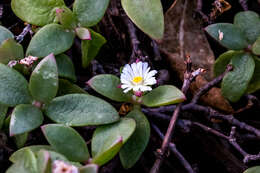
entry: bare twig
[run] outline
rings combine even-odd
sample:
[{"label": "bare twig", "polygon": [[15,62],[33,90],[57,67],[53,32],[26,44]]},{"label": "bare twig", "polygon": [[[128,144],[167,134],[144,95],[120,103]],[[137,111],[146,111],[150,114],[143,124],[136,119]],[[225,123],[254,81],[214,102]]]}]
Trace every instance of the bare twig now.
[{"label": "bare twig", "polygon": [[228,136],[225,135],[220,132],[213,129],[202,124],[195,122],[196,123],[192,123],[192,124],[197,126],[204,130],[217,136],[227,140],[242,156],[243,154],[244,159],[243,160],[244,163],[247,163],[253,160],[260,160],[260,153],[257,155],[253,155],[249,154],[237,143],[235,135],[236,131],[236,127],[234,126],[231,128],[230,135]]},{"label": "bare twig", "polygon": [[142,57],[142,52],[140,50],[139,45],[140,43],[137,37],[136,33],[136,29],[134,25],[128,17],[124,14],[122,14],[122,17],[124,22],[128,28],[128,32],[130,37],[132,48],[132,53],[130,59],[130,63],[131,63],[135,62],[137,58]]},{"label": "bare twig", "polygon": [[222,80],[227,73],[233,69],[231,65],[228,65],[224,73],[219,76],[211,81],[201,88],[199,90],[193,98],[191,102],[192,103],[197,103],[199,101],[200,97],[204,95],[206,93],[213,87],[222,81]]},{"label": "bare twig", "polygon": [[237,119],[232,115],[228,115],[222,114],[219,112],[209,107],[202,106],[197,104],[195,104],[189,103],[191,104],[187,104],[182,107],[182,110],[190,110],[202,112],[206,115],[209,120],[214,119],[219,119],[223,120],[227,122],[233,126],[235,126],[243,130],[245,130],[255,134],[259,139],[260,137],[260,130],[256,129],[256,128],[245,123],[240,121]]},{"label": "bare twig", "polygon": [[21,43],[26,35],[28,34],[26,33],[31,33],[32,31],[31,30],[31,26],[32,25],[28,24],[27,25],[23,30],[21,34],[15,37],[15,38],[19,44],[20,43]]},{"label": "bare twig", "polygon": [[248,9],[247,0],[239,0],[239,2],[244,11],[247,11]]},{"label": "bare twig", "polygon": [[[180,153],[176,147],[177,146],[173,143],[169,143],[169,148],[172,152],[179,160],[184,167],[187,171],[189,173],[195,173],[188,161],[184,158],[184,156]],[[151,123],[151,125],[155,131],[163,141],[164,137],[164,136],[160,130],[155,124]]]},{"label": "bare twig", "polygon": [[209,17],[205,14],[202,12],[202,9],[203,5],[202,0],[197,0],[197,6],[195,12],[196,12],[201,16],[205,23],[206,21],[208,24],[209,20]]},{"label": "bare twig", "polygon": [[151,43],[153,48],[154,56],[154,60],[156,61],[160,61],[162,59],[159,48],[155,40],[152,40]]},{"label": "bare twig", "polygon": [[[150,171],[150,173],[156,173],[158,172],[163,160],[164,160],[164,156],[168,148],[177,120],[179,116],[182,104],[181,102],[176,108],[174,112],[170,122],[162,144],[161,149],[158,150],[158,155],[160,155],[161,156],[157,158],[153,166]],[[186,64],[186,71],[184,75],[184,80],[182,88],[182,92],[185,94],[186,94],[192,81],[195,77],[203,72],[203,70],[201,69],[199,69],[193,72],[192,71],[191,69],[192,65],[190,58],[191,57],[187,57]]]},{"label": "bare twig", "polygon": [[3,4],[0,4],[0,20],[2,18],[3,14]]}]

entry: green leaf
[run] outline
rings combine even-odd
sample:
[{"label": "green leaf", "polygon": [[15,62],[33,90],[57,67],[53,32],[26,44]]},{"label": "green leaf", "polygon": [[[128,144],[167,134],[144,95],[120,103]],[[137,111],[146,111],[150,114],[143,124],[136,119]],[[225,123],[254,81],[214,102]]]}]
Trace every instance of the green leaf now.
[{"label": "green leaf", "polygon": [[61,96],[69,94],[77,94],[75,93],[87,94],[87,92],[83,89],[76,85],[72,83],[67,80],[61,79],[59,79],[59,87],[58,91],[57,96]]},{"label": "green leaf", "polygon": [[161,39],[163,38],[164,28],[164,19],[162,5],[160,0],[121,0],[121,3],[123,8],[130,19],[144,32],[154,39]]},{"label": "green leaf", "polygon": [[244,173],[259,173],[260,171],[260,166],[254,166],[256,167],[252,167],[246,170]]},{"label": "green leaf", "polygon": [[101,126],[96,129],[93,135],[91,146],[93,159],[92,162],[97,164],[101,166],[107,162],[115,156],[119,151],[121,147],[129,138],[133,133],[136,127],[136,124],[134,120],[130,118],[121,118],[121,120],[120,121],[113,124]]},{"label": "green leaf", "polygon": [[149,122],[146,117],[140,110],[135,109],[129,113],[126,117],[129,118],[133,118],[136,122],[136,128],[134,132],[122,148],[119,153],[121,162],[124,168],[127,169],[132,167],[139,159],[146,147],[149,141],[150,135],[150,126]]},{"label": "green leaf", "polygon": [[91,34],[89,30],[89,29],[83,27],[79,27],[75,29],[76,35],[82,40],[91,40]]},{"label": "green leaf", "polygon": [[38,57],[44,57],[52,53],[55,55],[61,54],[62,53],[69,49],[72,45],[74,40],[75,34],[71,31],[65,29],[62,25],[56,24],[48,24],[40,29],[33,37],[31,40],[29,45],[27,49],[26,55],[30,55]]},{"label": "green leaf", "polygon": [[[89,155],[88,150],[86,143],[83,138],[79,135],[77,131],[76,131],[72,128],[64,125],[58,124],[48,124],[50,125],[46,125],[42,126],[42,130],[47,140],[51,145],[54,149],[63,154],[70,160],[72,161],[76,161],[81,162],[86,161],[89,159]],[[75,153],[75,149],[77,150]]]},{"label": "green leaf", "polygon": [[106,39],[101,35],[98,33],[94,32],[94,31],[89,29],[91,33],[91,40],[82,40],[81,46],[82,52],[82,66],[85,68],[89,65],[92,60],[98,55],[99,51],[104,44],[106,43]]},{"label": "green leaf", "polygon": [[28,83],[26,80],[20,73],[13,69],[8,67],[7,66],[0,63],[0,104],[2,104],[13,107],[16,105],[21,104],[31,103],[32,100],[28,89]]},{"label": "green leaf", "polygon": [[241,29],[241,31],[243,31],[246,37],[250,44],[253,44],[256,40],[259,35],[260,37],[260,19],[258,14],[252,11],[244,11],[236,14],[234,20],[234,25],[235,25]]},{"label": "green leaf", "polygon": [[8,106],[7,106],[0,104],[0,131],[2,129],[6,115],[8,110]]},{"label": "green leaf", "polygon": [[51,101],[56,95],[58,90],[58,70],[55,58],[53,54],[50,54],[50,55],[41,60],[41,61],[36,67],[32,73],[30,78],[29,87],[30,91],[32,95],[35,100],[40,102],[47,103]]},{"label": "green leaf", "polygon": [[174,104],[182,102],[186,99],[185,95],[177,88],[175,86],[169,85],[163,85],[154,89],[143,97],[143,104],[148,107],[155,107],[167,105]]},{"label": "green leaf", "polygon": [[117,86],[121,85],[120,84],[120,80],[117,76],[108,74],[101,74],[103,75],[99,75],[95,76],[88,81],[89,86],[97,92],[102,95],[107,97],[112,100],[120,102],[124,102],[129,101],[130,98],[129,98],[127,94],[123,93],[123,90]]},{"label": "green leaf", "polygon": [[256,55],[260,55],[260,36],[253,45],[252,48],[252,52]]},{"label": "green leaf", "polygon": [[25,144],[28,138],[28,133],[27,132],[25,133],[14,136],[14,141],[17,147],[18,148],[22,148]]},{"label": "green leaf", "polygon": [[247,93],[252,93],[260,89],[260,59],[258,57],[254,57],[255,65],[254,73],[252,78],[249,84],[247,89]]},{"label": "green leaf", "polygon": [[74,14],[69,8],[65,7],[61,8],[57,8],[56,10],[56,13],[57,19],[60,23],[62,25],[66,28],[70,29],[74,29],[77,25],[77,20]]},{"label": "green leaf", "polygon": [[77,126],[96,125],[107,124],[115,122],[119,120],[118,112],[108,103],[103,100],[93,96],[86,94],[68,94],[70,95],[61,96],[54,99],[46,109],[46,114],[49,118],[55,122],[65,124],[69,126]]},{"label": "green leaf", "polygon": [[8,64],[9,61],[14,60],[22,59],[24,57],[24,53],[22,45],[21,45],[14,40],[15,39],[10,38],[2,42],[1,46],[0,47],[0,63],[7,64]]},{"label": "green leaf", "polygon": [[[248,45],[246,38],[244,35],[244,33],[236,26],[232,24],[226,23],[219,23],[210,25],[206,28],[207,33],[216,40],[223,46],[229,49],[236,50],[240,50],[246,48]],[[223,33],[223,37],[221,36]]]},{"label": "green leaf", "polygon": [[68,56],[64,54],[60,54],[55,57],[56,58],[56,62],[58,67],[58,71],[59,77],[65,78],[70,80],[74,82],[76,81],[76,76],[74,66],[71,60]]},{"label": "green leaf", "polygon": [[11,2],[11,6],[14,13],[21,19],[26,22],[34,25],[41,26],[51,23],[55,22],[56,12],[55,8],[65,7],[65,4],[63,0],[12,0]]},{"label": "green leaf", "polygon": [[231,59],[231,63],[230,63],[233,67],[232,71],[227,73],[227,74],[223,79],[221,86],[222,95],[226,98],[232,102],[237,102],[240,98],[246,91],[248,85],[253,75],[255,67],[255,64],[253,59],[251,55],[247,53],[241,53],[236,55]]},{"label": "green leaf", "polygon": [[230,50],[226,52],[225,52],[219,56],[215,62],[214,67],[214,74],[216,77],[220,75],[225,72],[227,66],[230,62],[232,58],[232,57],[236,56],[236,55],[241,53],[241,52]]},{"label": "green leaf", "polygon": [[98,165],[94,164],[89,164],[85,166],[79,168],[79,172],[82,173],[98,173]]},{"label": "green leaf", "polygon": [[41,173],[51,173],[52,164],[51,163],[51,158],[49,152],[45,150],[40,150],[37,154],[37,162],[38,172]]},{"label": "green leaf", "polygon": [[14,35],[11,33],[13,32],[11,32],[6,28],[2,26],[0,26],[0,44],[2,44],[2,42],[8,39],[13,38],[14,38]]},{"label": "green leaf", "polygon": [[27,148],[27,149],[24,150],[24,153],[21,158],[10,167],[6,172],[7,173],[37,173],[37,162],[36,158],[34,154],[31,150]]},{"label": "green leaf", "polygon": [[21,105],[16,106],[13,112],[12,112],[10,124],[10,136],[12,136],[25,133],[37,128],[38,127],[42,124],[43,120],[43,116],[41,111],[39,109],[32,105],[25,105],[21,104]]},{"label": "green leaf", "polygon": [[93,26],[97,24],[102,18],[104,15],[107,8],[109,4],[109,0],[75,0],[73,7],[73,11],[75,14],[79,22],[80,26],[87,27]]},{"label": "green leaf", "polygon": [[35,154],[42,149],[49,150],[54,150],[50,147],[52,146],[46,145],[34,145],[26,147],[25,147],[18,150],[11,155],[9,159],[12,163],[18,162],[23,156],[26,151],[27,150],[29,149]]}]

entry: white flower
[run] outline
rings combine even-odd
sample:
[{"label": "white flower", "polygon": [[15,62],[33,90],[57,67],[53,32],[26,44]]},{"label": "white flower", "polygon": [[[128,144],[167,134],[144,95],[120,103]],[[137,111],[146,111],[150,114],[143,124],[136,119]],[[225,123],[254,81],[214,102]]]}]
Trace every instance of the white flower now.
[{"label": "white flower", "polygon": [[79,173],[78,168],[72,165],[70,165],[64,162],[59,160],[55,160],[52,167],[52,173]]},{"label": "white flower", "polygon": [[122,92],[126,93],[131,90],[132,90],[135,92],[143,92],[152,90],[153,89],[149,86],[156,84],[157,81],[156,80],[154,76],[157,72],[158,71],[154,70],[150,71],[150,67],[148,67],[148,63],[144,62],[137,62],[139,63],[135,63],[131,64],[131,66],[128,64],[125,65],[122,71],[122,73],[120,79],[122,84],[121,87],[124,91]]}]

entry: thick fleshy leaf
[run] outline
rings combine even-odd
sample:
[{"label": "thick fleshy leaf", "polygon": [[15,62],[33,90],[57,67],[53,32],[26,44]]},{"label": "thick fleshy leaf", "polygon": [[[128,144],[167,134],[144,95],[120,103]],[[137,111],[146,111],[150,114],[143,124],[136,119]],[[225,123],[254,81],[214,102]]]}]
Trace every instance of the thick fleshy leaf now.
[{"label": "thick fleshy leaf", "polygon": [[41,111],[39,109],[32,105],[25,105],[21,104],[21,105],[16,106],[13,112],[12,112],[10,124],[10,136],[16,135],[31,131],[32,130],[38,127],[42,124],[43,120],[43,116]]},{"label": "thick fleshy leaf", "polygon": [[244,173],[259,173],[260,171],[260,166],[254,166],[256,167],[252,167],[246,170]]},{"label": "thick fleshy leaf", "polygon": [[85,166],[79,168],[79,172],[82,173],[98,173],[98,165],[94,164],[89,164]]},{"label": "thick fleshy leaf", "polygon": [[11,38],[12,39],[8,39],[4,41],[3,41],[0,47],[0,63],[7,64],[8,64],[9,61],[13,60],[22,59],[24,57],[24,53],[22,45],[21,45],[15,41],[15,40]]},{"label": "thick fleshy leaf", "polygon": [[75,29],[76,35],[82,40],[91,40],[91,34],[89,30],[89,29],[83,27],[79,27]]},{"label": "thick fleshy leaf", "polygon": [[33,37],[27,49],[26,55],[30,55],[38,57],[44,57],[52,53],[56,55],[63,53],[71,47],[73,43],[75,35],[72,31],[65,29],[62,25],[56,24],[48,24],[40,29]]},{"label": "thick fleshy leaf", "polygon": [[58,90],[58,70],[55,58],[53,54],[49,55],[43,59],[41,61],[35,68],[32,73],[29,84],[29,88],[32,95],[35,100],[40,102],[47,103],[51,101],[56,95]]},{"label": "thick fleshy leaf", "polygon": [[15,145],[16,143],[17,148],[22,148],[25,144],[28,138],[28,133],[27,132],[22,134],[16,135],[12,138],[14,138]]},{"label": "thick fleshy leaf", "polygon": [[37,162],[36,158],[34,154],[29,148],[25,149],[23,154],[21,158],[11,166],[6,172],[7,173],[36,173],[37,171]]},{"label": "thick fleshy leaf", "polygon": [[255,65],[254,73],[252,78],[249,84],[247,89],[247,93],[252,93],[260,89],[260,61],[259,57],[254,57]]},{"label": "thick fleshy leaf", "polygon": [[37,154],[37,164],[38,172],[41,173],[51,173],[51,169],[52,167],[51,162],[51,158],[49,152],[45,150],[40,150]]},{"label": "thick fleshy leaf", "polygon": [[20,73],[13,69],[5,65],[1,64],[0,65],[0,104],[2,104],[13,107],[14,106],[20,104],[32,103],[31,102],[32,100],[30,94],[29,95],[28,83],[26,80]]},{"label": "thick fleshy leaf", "polygon": [[2,26],[0,26],[0,44],[2,44],[2,42],[8,39],[13,38],[14,38],[14,35],[6,28]]},{"label": "thick fleshy leaf", "polygon": [[34,25],[41,26],[51,23],[55,22],[56,13],[55,8],[65,7],[65,4],[63,0],[12,0],[11,2],[11,6],[14,13],[21,19],[26,22]]},{"label": "thick fleshy leaf", "polygon": [[124,168],[127,169],[132,167],[139,159],[146,147],[149,141],[150,135],[150,126],[149,122],[145,116],[140,110],[136,109],[135,109],[129,113],[126,117],[129,118],[133,118],[136,122],[136,128],[134,132],[122,148],[119,153],[121,162]]},{"label": "thick fleshy leaf", "polygon": [[[47,140],[55,150],[65,155],[69,160],[81,162],[86,161],[89,159],[89,155],[88,150],[86,143],[83,138],[79,135],[77,131],[70,127],[64,125],[58,124],[48,124],[50,125],[46,125],[42,126],[42,130]],[[75,153],[75,149],[77,150]]]},{"label": "thick fleshy leaf", "polygon": [[61,25],[62,25],[66,28],[70,29],[74,29],[77,25],[77,20],[73,12],[68,8],[66,7],[62,7],[64,8],[58,8],[56,9],[56,13],[57,19]]},{"label": "thick fleshy leaf", "polygon": [[74,82],[76,81],[76,78],[74,66],[71,60],[67,55],[63,54],[59,55],[58,55],[54,58],[56,58],[56,62],[58,67],[58,71],[59,77],[65,78],[70,80]]},{"label": "thick fleshy leaf", "polygon": [[68,81],[63,79],[59,79],[59,87],[58,91],[57,96],[61,96],[69,94],[77,94],[75,93],[87,94],[87,92],[86,91],[75,84],[72,83]]},{"label": "thick fleshy leaf", "polygon": [[46,145],[33,145],[31,146],[25,147],[18,150],[11,155],[9,159],[12,163],[14,163],[20,160],[20,158],[22,158],[26,150],[29,149],[35,154],[42,149],[47,150],[54,150],[50,147],[52,146]]},{"label": "thick fleshy leaf", "polygon": [[232,24],[226,23],[219,23],[210,25],[206,28],[207,33],[216,40],[223,46],[229,49],[234,50],[240,50],[247,47],[248,45],[248,43],[244,34],[238,27]]},{"label": "thick fleshy leaf", "polygon": [[238,26],[244,33],[247,39],[250,44],[254,43],[260,34],[260,19],[258,14],[252,11],[244,11],[236,14],[234,20],[234,25]]},{"label": "thick fleshy leaf", "polygon": [[8,110],[8,106],[7,106],[0,104],[0,131],[2,129],[6,115]]},{"label": "thick fleshy leaf", "polygon": [[220,75],[224,72],[225,72],[227,66],[230,62],[233,56],[234,56],[241,53],[241,52],[230,50],[226,52],[225,52],[218,57],[214,65],[214,74],[216,77]]},{"label": "thick fleshy leaf", "polygon": [[154,107],[167,105],[174,104],[182,102],[186,99],[185,95],[177,88],[175,86],[169,85],[163,85],[154,89],[143,97],[142,103],[146,106],[149,107]]},{"label": "thick fleshy leaf", "polygon": [[106,43],[106,39],[101,35],[99,33],[95,32],[94,31],[89,29],[91,33],[91,40],[82,40],[81,46],[82,52],[82,66],[85,68],[89,65],[92,60],[97,56],[99,51],[104,44]]},{"label": "thick fleshy leaf", "polygon": [[222,95],[226,98],[232,102],[235,102],[239,100],[241,96],[245,93],[249,83],[252,77],[254,72],[255,64],[253,59],[251,55],[247,53],[241,53],[236,55],[231,59],[231,63],[230,63],[233,67],[232,71],[227,73],[227,74],[223,79],[221,86]]},{"label": "thick fleshy leaf", "polygon": [[114,157],[119,151],[122,146],[129,138],[133,133],[136,127],[136,124],[134,120],[130,118],[121,118],[120,121],[113,124],[101,126],[96,129],[93,135],[91,146],[93,159],[92,162],[98,164],[98,165],[102,165],[104,164]]},{"label": "thick fleshy leaf", "polygon": [[252,48],[252,52],[257,55],[260,55],[260,36],[253,45]]},{"label": "thick fleshy leaf", "polygon": [[86,94],[68,94],[70,95],[61,96],[56,98],[50,103],[45,112],[47,116],[55,122],[65,124],[69,126],[77,126],[96,125],[107,124],[115,122],[119,120],[118,112],[108,103],[103,100],[93,96]]},{"label": "thick fleshy leaf", "polygon": [[121,0],[121,3],[123,8],[128,16],[143,32],[147,34],[154,39],[161,39],[163,38],[164,28],[164,19],[162,5],[160,0]]},{"label": "thick fleshy leaf", "polygon": [[88,81],[89,86],[97,92],[102,95],[107,97],[112,100],[120,102],[124,102],[129,101],[130,98],[129,98],[127,94],[123,93],[123,90],[119,87],[120,83],[120,79],[117,76],[108,74],[102,74],[104,75],[99,75],[95,76]]},{"label": "thick fleshy leaf", "polygon": [[53,54],[50,54],[50,55],[41,60],[41,61],[36,67],[32,73],[30,78],[29,87],[30,91],[32,95],[35,100],[40,102],[47,103],[51,101],[56,95],[58,90],[58,70],[55,58]]},{"label": "thick fleshy leaf", "polygon": [[75,14],[79,22],[80,26],[88,27],[96,25],[102,18],[104,15],[109,3],[109,0],[75,0],[73,7],[73,11]]}]

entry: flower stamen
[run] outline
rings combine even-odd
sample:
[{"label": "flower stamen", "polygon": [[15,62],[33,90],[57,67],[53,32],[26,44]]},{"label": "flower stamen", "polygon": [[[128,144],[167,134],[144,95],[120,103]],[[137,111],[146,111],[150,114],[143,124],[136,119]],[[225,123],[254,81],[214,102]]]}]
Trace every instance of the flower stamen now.
[{"label": "flower stamen", "polygon": [[132,81],[133,83],[138,84],[142,82],[143,80],[143,78],[139,76],[135,77],[134,77]]}]

